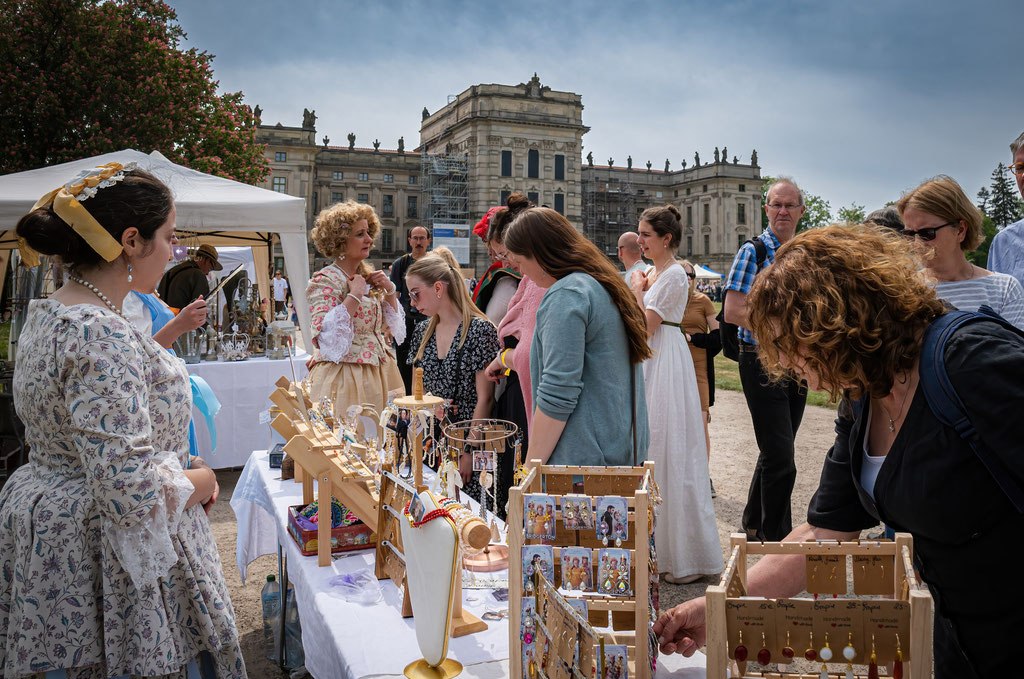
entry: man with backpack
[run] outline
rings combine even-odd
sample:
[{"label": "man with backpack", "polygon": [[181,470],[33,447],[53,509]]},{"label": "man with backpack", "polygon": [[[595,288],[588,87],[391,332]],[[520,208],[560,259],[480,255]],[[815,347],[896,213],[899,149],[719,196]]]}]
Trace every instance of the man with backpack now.
[{"label": "man with backpack", "polygon": [[767,190],[765,207],[769,225],[762,234],[744,243],[735,258],[724,286],[723,318],[729,324],[738,326],[736,359],[759,450],[748,493],[748,500],[742,515],[742,527],[752,538],[770,541],[779,541],[792,531],[791,496],[796,477],[794,440],[802,418],[806,401],[806,388],[793,380],[770,382],[758,357],[756,339],[746,327],[747,316],[746,297],[757,275],[774,260],[776,250],[795,235],[798,223],[804,212],[803,194],[793,179],[781,176]]}]

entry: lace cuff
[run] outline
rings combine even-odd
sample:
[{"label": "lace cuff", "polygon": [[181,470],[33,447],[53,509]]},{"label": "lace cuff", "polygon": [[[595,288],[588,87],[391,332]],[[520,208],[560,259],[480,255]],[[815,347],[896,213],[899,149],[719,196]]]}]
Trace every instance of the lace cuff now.
[{"label": "lace cuff", "polygon": [[155,504],[148,516],[130,527],[115,525],[108,518],[104,518],[105,532],[116,556],[121,565],[131,578],[135,587],[141,591],[145,585],[165,576],[179,558],[170,535],[175,534],[186,505],[194,490],[176,457],[170,451],[155,453],[150,459],[160,487],[155,492]]},{"label": "lace cuff", "polygon": [[317,340],[321,357],[328,361],[340,363],[346,354],[350,351],[354,336],[354,324],[348,311],[342,303],[334,307],[324,316],[320,333]]},{"label": "lace cuff", "polygon": [[404,343],[406,338],[407,332],[404,309],[400,304],[394,309],[386,300],[382,305],[384,312],[384,318],[387,325],[396,344],[400,345]]}]

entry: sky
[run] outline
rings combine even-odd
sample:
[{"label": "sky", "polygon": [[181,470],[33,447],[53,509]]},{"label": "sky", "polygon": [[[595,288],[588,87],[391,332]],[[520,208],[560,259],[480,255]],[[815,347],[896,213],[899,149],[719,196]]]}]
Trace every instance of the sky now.
[{"label": "sky", "polygon": [[403,135],[408,149],[417,146],[422,108],[435,112],[453,96],[478,83],[520,84],[537,73],[543,85],[583,96],[584,156],[591,150],[598,164],[611,157],[621,166],[631,154],[635,166],[692,163],[696,150],[707,163],[718,145],[747,163],[756,147],[763,175],[792,175],[806,191],[828,199],[834,212],[855,202],[871,211],[937,173],[957,178],[971,197],[990,182],[993,168],[1010,160],[1009,145],[1024,129],[1023,0],[897,0],[589,2],[387,1],[353,3],[340,0],[170,0],[188,37],[184,45],[210,52],[222,91],[244,91],[248,105],[263,107],[263,124],[301,125],[303,108],[317,111],[317,140],[327,134],[333,145],[345,145],[350,131],[362,148],[378,138],[383,148],[395,148]]}]

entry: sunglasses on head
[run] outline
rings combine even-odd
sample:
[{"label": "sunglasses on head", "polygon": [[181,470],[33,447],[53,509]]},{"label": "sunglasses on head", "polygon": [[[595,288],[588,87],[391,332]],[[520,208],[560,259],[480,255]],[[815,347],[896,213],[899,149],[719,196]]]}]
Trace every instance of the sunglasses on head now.
[{"label": "sunglasses on head", "polygon": [[941,225],[914,230],[904,228],[900,231],[901,235],[908,239],[919,238],[923,241],[933,241],[936,237],[938,230],[949,226],[954,226],[958,222],[948,222]]}]

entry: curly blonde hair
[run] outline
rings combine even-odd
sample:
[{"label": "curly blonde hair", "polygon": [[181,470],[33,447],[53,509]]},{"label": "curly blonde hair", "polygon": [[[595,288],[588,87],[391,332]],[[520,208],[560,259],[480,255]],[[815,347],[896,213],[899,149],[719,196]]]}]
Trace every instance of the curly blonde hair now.
[{"label": "curly blonde hair", "polygon": [[316,248],[323,256],[333,259],[344,253],[352,225],[363,219],[367,220],[369,235],[375,240],[381,229],[380,222],[373,208],[369,205],[349,200],[328,206],[317,215],[311,234],[311,238]]},{"label": "curly blonde hair", "polygon": [[905,241],[892,230],[867,225],[843,226],[835,225],[801,232],[778,250],[774,263],[757,277],[747,298],[749,328],[759,342],[759,354],[766,373],[777,379],[791,376],[793,363],[803,361],[807,370],[817,375],[835,401],[848,388],[855,399],[865,395],[879,398],[889,393],[897,373],[910,369],[919,356],[923,332],[935,318],[945,312],[945,306],[919,273],[920,264]]}]

